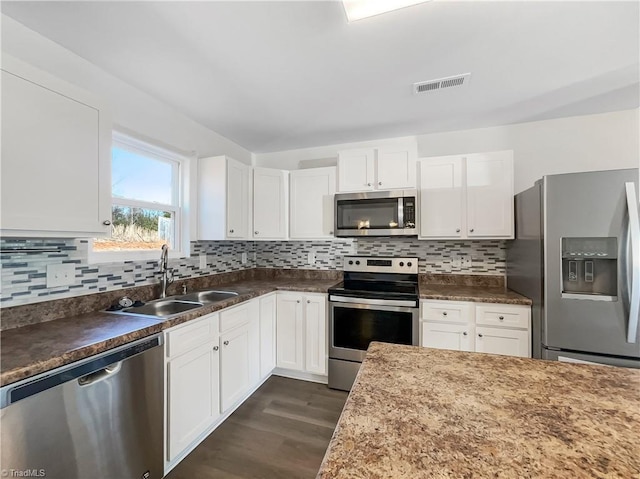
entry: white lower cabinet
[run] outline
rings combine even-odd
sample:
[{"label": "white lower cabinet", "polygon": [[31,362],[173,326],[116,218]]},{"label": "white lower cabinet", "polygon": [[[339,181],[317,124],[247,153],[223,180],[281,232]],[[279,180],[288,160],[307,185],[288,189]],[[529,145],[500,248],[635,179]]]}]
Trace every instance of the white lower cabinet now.
[{"label": "white lower cabinet", "polygon": [[529,331],[504,328],[477,327],[475,338],[475,351],[480,352],[525,357],[530,357],[530,338]]},{"label": "white lower cabinet", "polygon": [[259,298],[260,312],[259,318],[260,348],[260,378],[264,378],[270,374],[276,366],[276,319],[277,309],[276,294],[272,293]]},{"label": "white lower cabinet", "polygon": [[323,294],[282,293],[277,292],[277,364],[278,368],[310,373],[320,375],[327,375],[327,368],[328,347],[327,340],[327,309],[326,305],[327,297]]},{"label": "white lower cabinet", "polygon": [[167,392],[167,461],[172,461],[196,439],[215,423],[220,414],[219,373],[218,314],[215,313],[165,332]]},{"label": "white lower cabinet", "polygon": [[428,300],[421,302],[421,336],[420,345],[426,347],[464,351],[471,351],[525,357],[531,357],[530,307],[521,305]]},{"label": "white lower cabinet", "polygon": [[314,375],[306,379],[318,380],[315,375],[327,376],[327,294],[277,292],[253,299],[175,327],[165,331],[166,415],[166,443],[165,474],[237,408],[276,367]]},{"label": "white lower cabinet", "polygon": [[421,345],[426,347],[464,351],[474,351],[474,347],[473,340],[474,336],[472,330],[473,328],[465,324],[452,324],[432,322],[425,322],[422,326]]},{"label": "white lower cabinet", "polygon": [[246,391],[250,388],[250,371],[249,366],[250,362],[250,331],[249,324],[244,324],[220,335],[221,348],[220,369],[220,391],[222,411],[225,411],[241,398]]},{"label": "white lower cabinet", "polygon": [[303,314],[302,295],[294,293],[277,293],[277,321],[276,334],[277,367],[291,370],[304,371],[304,319]]}]

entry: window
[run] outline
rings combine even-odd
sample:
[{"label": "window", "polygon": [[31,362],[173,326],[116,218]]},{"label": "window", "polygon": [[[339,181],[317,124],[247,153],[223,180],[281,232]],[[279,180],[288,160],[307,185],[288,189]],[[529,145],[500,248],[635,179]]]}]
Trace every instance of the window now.
[{"label": "window", "polygon": [[100,261],[123,259],[143,259],[150,256],[143,253],[153,251],[154,256],[158,254],[162,245],[167,243],[173,251],[181,249],[181,182],[183,158],[168,151],[121,134],[114,134],[112,149],[111,176],[112,188],[112,222],[110,238],[97,238],[93,240],[93,259]]}]

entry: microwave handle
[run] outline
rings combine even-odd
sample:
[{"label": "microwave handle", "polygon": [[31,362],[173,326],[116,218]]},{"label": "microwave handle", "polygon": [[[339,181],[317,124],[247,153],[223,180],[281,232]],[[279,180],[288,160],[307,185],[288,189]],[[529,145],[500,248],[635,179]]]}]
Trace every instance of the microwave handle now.
[{"label": "microwave handle", "polygon": [[402,197],[398,197],[398,227],[401,228],[405,228],[404,219],[404,198]]}]

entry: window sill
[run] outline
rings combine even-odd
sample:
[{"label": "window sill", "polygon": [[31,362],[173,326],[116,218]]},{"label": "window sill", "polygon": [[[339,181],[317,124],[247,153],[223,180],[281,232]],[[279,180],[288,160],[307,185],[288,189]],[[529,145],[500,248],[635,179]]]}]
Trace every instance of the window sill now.
[{"label": "window sill", "polygon": [[[92,246],[90,244],[88,251],[87,259],[89,264],[116,263],[121,263],[127,261],[147,261],[151,260],[160,261],[161,250],[122,251],[105,251],[103,252],[93,251]],[[187,257],[182,251],[174,251],[172,249],[169,253],[169,257],[170,259]]]}]

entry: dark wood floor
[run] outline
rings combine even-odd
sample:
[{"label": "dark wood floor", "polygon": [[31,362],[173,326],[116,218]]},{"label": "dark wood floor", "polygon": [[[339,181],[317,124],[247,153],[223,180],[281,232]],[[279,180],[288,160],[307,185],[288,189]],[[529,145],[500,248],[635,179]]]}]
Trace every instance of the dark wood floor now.
[{"label": "dark wood floor", "polygon": [[347,396],[345,392],[328,389],[325,385],[272,376],[221,425],[177,466],[165,479],[248,478],[315,478]]}]

